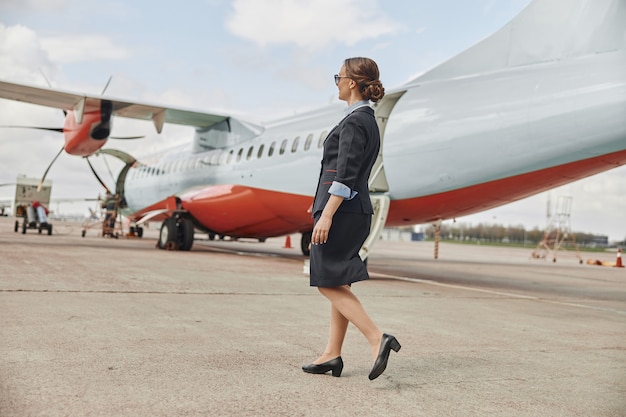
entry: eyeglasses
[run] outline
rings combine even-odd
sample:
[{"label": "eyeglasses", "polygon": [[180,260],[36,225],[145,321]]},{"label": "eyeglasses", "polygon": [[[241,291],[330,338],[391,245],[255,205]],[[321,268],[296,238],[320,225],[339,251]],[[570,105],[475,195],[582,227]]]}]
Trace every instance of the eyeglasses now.
[{"label": "eyeglasses", "polygon": [[338,85],[339,82],[341,78],[351,78],[347,76],[340,76],[339,74],[335,74],[334,77],[335,84]]}]

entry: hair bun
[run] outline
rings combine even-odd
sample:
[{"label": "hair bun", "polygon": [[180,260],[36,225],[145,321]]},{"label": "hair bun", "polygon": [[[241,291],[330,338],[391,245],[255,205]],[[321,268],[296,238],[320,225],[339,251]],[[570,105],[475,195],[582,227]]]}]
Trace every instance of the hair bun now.
[{"label": "hair bun", "polygon": [[384,88],[380,80],[374,80],[367,83],[363,92],[363,97],[373,102],[376,102],[382,99],[385,93]]}]

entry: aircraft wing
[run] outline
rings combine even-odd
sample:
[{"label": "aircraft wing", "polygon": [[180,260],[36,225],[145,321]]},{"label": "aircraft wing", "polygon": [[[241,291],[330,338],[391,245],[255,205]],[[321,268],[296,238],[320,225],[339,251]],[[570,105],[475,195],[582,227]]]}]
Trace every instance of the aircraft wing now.
[{"label": "aircraft wing", "polygon": [[80,122],[85,111],[96,111],[100,109],[102,100],[111,102],[114,116],[153,121],[160,134],[164,123],[168,123],[191,126],[201,129],[206,129],[229,118],[227,115],[203,113],[184,109],[178,109],[151,104],[124,101],[103,96],[81,94],[53,89],[8,82],[0,80],[0,98],[40,105],[55,108],[74,111],[76,115],[76,120]]}]

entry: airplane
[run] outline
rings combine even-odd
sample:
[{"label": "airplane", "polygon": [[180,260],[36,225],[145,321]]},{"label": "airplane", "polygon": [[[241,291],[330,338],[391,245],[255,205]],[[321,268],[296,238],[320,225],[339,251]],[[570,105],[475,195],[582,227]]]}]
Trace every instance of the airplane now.
[{"label": "airplane", "polygon": [[[375,211],[370,235],[360,254],[365,259],[383,227],[435,223],[503,205],[626,164],[626,0],[534,0],[503,28],[468,49],[399,87],[388,89],[384,99],[373,106],[381,133],[381,150],[369,180]],[[258,125],[224,114],[213,114],[0,81],[0,97],[66,110],[64,151],[81,157],[101,153],[115,156],[125,163],[117,179],[115,192],[124,198],[126,214],[139,225],[146,221],[162,221],[157,247],[164,249],[190,250],[196,229],[217,236],[259,239],[301,233],[301,250],[307,255],[313,223],[309,212],[318,175],[323,144],[328,131],[342,118],[342,103]],[[173,147],[138,159],[122,151],[102,147],[110,135],[113,116],[151,120],[160,134],[165,122],[196,127],[190,144]]]}]

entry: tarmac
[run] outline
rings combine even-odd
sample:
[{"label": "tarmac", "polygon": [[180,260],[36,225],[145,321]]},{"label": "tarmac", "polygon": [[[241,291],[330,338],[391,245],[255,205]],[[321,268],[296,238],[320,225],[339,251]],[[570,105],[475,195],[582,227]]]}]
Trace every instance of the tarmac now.
[{"label": "tarmac", "polygon": [[[581,264],[570,254],[561,254],[556,262],[530,258],[533,248],[508,249],[474,245],[442,244],[436,261],[432,242],[379,241],[368,261],[371,279],[352,287],[381,330],[395,335],[403,347],[398,353],[392,352],[386,372],[373,382],[367,377],[372,364],[368,345],[357,329],[350,325],[342,354],[345,366],[340,378],[302,373],[301,366],[317,358],[326,345],[330,305],[308,282],[296,234],[291,237],[294,248],[285,248],[285,238],[268,239],[266,243],[197,241],[190,253],[155,250],[156,230],[147,230],[143,239],[103,238],[91,229],[83,239],[80,225],[54,223],[53,235],[13,232],[13,218],[0,218],[0,417],[43,416],[579,416],[626,416],[626,269]],[[581,256],[614,262],[615,252]]]}]

